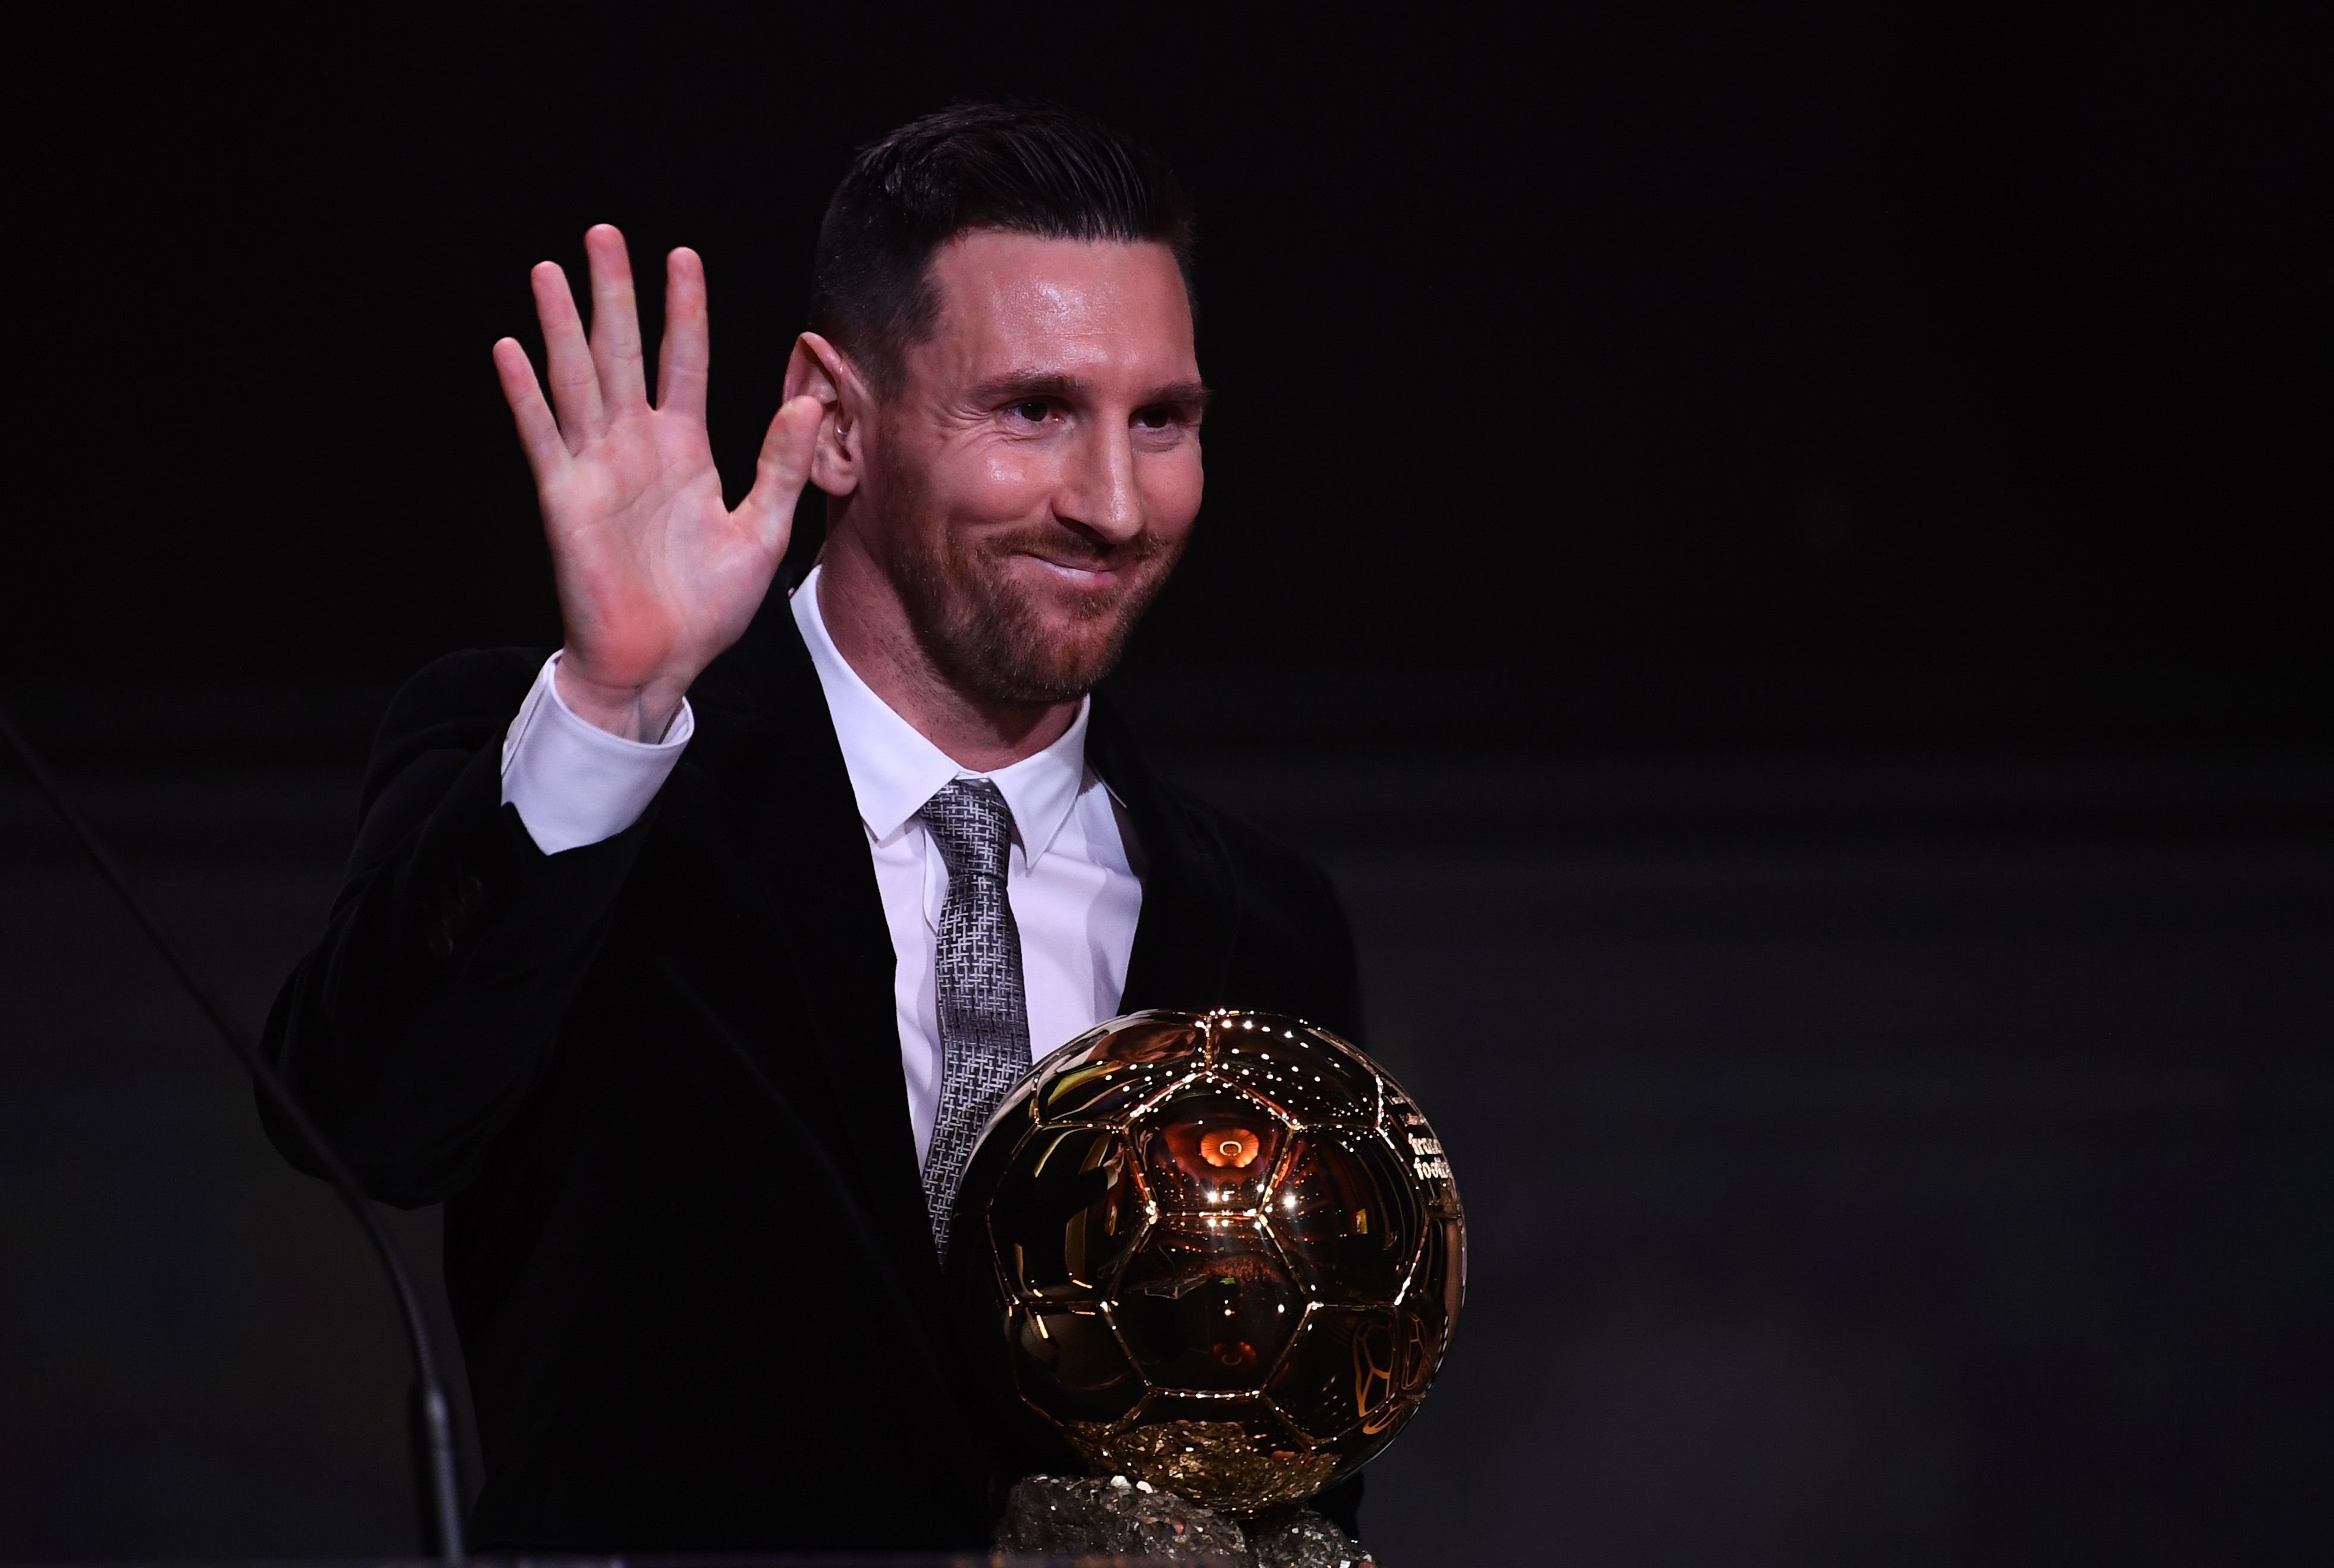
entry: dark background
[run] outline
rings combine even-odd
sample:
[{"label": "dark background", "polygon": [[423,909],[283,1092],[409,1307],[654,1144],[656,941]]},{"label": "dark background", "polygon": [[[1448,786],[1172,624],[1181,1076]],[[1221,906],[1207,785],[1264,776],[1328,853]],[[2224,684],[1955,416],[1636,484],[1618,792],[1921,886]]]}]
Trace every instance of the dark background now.
[{"label": "dark background", "polygon": [[[1475,1223],[1470,1314],[1438,1398],[1374,1470],[1369,1525],[1390,1563],[2244,1562],[2303,1540],[2326,1475],[2334,1211],[2334,672],[2326,468],[2325,54],[2296,17],[2224,7],[1566,6],[1511,18],[1451,11],[554,7],[157,24],[92,12],[18,53],[14,198],[21,474],[0,586],[0,684],[245,1015],[255,1021],[330,902],[368,731],[398,680],[448,647],[557,639],[543,546],[486,349],[530,325],[526,269],[613,220],[642,266],[676,243],[706,256],[715,313],[714,447],[738,484],[775,403],[820,206],[855,144],[953,95],[1024,93],[1085,106],[1153,140],[1198,192],[1210,488],[1198,541],[1117,683],[1174,770],[1325,857],[1355,906],[1380,1050],[1437,1118]],[[0,1557],[384,1553],[409,1540],[395,1407],[405,1373],[387,1304],[326,1195],[274,1162],[241,1085],[12,775],[0,806]]]}]

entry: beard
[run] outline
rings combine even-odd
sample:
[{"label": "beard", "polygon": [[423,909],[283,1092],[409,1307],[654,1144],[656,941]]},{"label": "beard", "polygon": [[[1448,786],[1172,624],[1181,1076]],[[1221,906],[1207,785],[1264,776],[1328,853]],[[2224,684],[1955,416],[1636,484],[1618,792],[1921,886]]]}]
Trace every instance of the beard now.
[{"label": "beard", "polygon": [[[1124,542],[1104,541],[1061,524],[1043,524],[969,537],[937,518],[894,518],[882,530],[891,540],[889,569],[925,655],[950,682],[991,701],[1014,704],[1049,705],[1082,698],[1115,668],[1137,623],[1163,586],[1181,553],[1183,539],[1167,541],[1147,531]],[[1074,594],[1066,620],[1053,607],[1061,598],[1016,580],[1011,560],[1023,554],[1115,574],[1111,586]]]}]

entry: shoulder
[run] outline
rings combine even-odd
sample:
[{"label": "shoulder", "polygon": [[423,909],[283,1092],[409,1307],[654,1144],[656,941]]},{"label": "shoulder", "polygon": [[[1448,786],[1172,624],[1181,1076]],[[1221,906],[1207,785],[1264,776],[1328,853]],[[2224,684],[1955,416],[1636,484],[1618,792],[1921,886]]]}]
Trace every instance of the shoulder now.
[{"label": "shoulder", "polygon": [[1169,787],[1176,805],[1220,853],[1233,884],[1238,908],[1238,930],[1230,978],[1233,992],[1249,1004],[1292,1012],[1361,1043],[1365,1034],[1355,940],[1343,899],[1331,876],[1315,860],[1255,825],[1178,788]]},{"label": "shoulder", "polygon": [[1315,860],[1262,828],[1179,787],[1164,787],[1185,814],[1219,847],[1239,887],[1244,905],[1260,905],[1268,908],[1285,908],[1294,914],[1319,915],[1334,913],[1342,926],[1342,904],[1332,878]]},{"label": "shoulder", "polygon": [[[1341,900],[1328,874],[1310,858],[1271,834],[1162,775],[1114,705],[1097,694],[1088,733],[1088,757],[1113,788],[1153,810],[1173,853],[1195,852],[1220,862],[1233,884],[1244,945],[1256,934],[1303,947],[1333,946],[1340,954],[1350,953],[1351,941]],[[1145,812],[1137,806],[1138,828]]]}]

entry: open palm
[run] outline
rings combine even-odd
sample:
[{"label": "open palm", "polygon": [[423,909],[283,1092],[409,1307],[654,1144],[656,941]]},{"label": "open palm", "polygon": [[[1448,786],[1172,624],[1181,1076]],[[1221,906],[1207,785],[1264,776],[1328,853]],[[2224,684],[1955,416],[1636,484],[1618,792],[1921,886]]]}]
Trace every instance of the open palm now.
[{"label": "open palm", "polygon": [[665,333],[659,357],[657,405],[649,404],[632,278],[622,237],[603,224],[586,233],[593,316],[588,342],[564,272],[554,263],[538,264],[531,276],[548,361],[548,405],[524,349],[509,337],[496,344],[493,356],[535,480],[566,637],[558,678],[562,699],[587,720],[627,738],[655,740],[664,731],[695,675],[742,634],[766,594],[787,546],[794,508],[807,476],[823,411],[815,397],[799,396],[777,411],[761,448],[754,486],[735,511],[726,508],[704,421],[709,336],[702,264],[692,251],[676,248],[668,258]]}]

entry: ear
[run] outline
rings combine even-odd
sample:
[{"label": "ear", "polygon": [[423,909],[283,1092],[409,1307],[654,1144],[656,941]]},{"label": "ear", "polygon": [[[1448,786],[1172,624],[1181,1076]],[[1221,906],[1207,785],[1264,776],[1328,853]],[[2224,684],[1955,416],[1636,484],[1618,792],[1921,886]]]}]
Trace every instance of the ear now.
[{"label": "ear", "polygon": [[856,489],[863,454],[862,421],[873,411],[873,401],[855,365],[830,342],[815,333],[805,332],[797,337],[789,358],[784,385],[784,399],[788,402],[807,393],[822,403],[821,421],[812,456],[809,482],[831,497],[843,497]]}]

